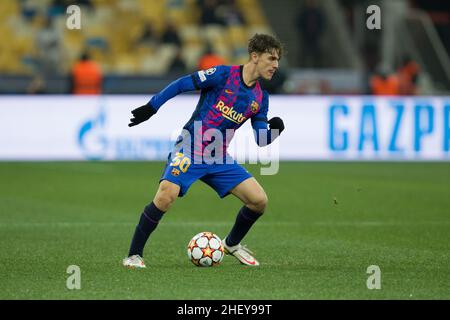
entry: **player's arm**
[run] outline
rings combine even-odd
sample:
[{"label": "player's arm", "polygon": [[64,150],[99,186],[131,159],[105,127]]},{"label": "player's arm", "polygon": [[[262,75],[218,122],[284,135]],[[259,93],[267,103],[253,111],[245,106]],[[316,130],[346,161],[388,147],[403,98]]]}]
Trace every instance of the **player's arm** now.
[{"label": "player's arm", "polygon": [[147,104],[132,110],[133,117],[128,126],[131,127],[147,120],[156,113],[163,104],[175,96],[184,92],[198,90],[214,86],[220,82],[224,67],[220,66],[221,67],[213,68],[206,70],[201,70],[192,74],[182,77],[174,81],[157,94],[153,96]]},{"label": "player's arm", "polygon": [[264,93],[263,100],[263,104],[261,109],[256,115],[251,118],[251,121],[254,132],[255,139],[257,144],[262,147],[267,145],[273,142],[281,133],[285,129],[284,124],[281,118],[277,117],[271,118],[269,121],[267,117],[268,107],[268,97],[267,93]]},{"label": "player's arm", "polygon": [[161,106],[167,101],[177,95],[184,92],[191,91],[195,90],[196,88],[190,75],[187,75],[172,82],[165,88],[160,92],[154,96],[152,98],[147,104],[137,108],[131,111],[133,115],[128,126],[131,127],[136,125],[147,120],[156,113]]}]

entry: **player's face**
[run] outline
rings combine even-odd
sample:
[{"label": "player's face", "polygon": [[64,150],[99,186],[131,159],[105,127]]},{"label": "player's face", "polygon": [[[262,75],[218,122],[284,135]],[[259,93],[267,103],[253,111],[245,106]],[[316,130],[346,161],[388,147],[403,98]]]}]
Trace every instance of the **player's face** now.
[{"label": "player's face", "polygon": [[274,74],[277,70],[279,66],[279,56],[275,49],[271,52],[266,52],[259,55],[257,64],[258,66],[258,71],[261,77],[265,79],[266,80],[271,80]]}]

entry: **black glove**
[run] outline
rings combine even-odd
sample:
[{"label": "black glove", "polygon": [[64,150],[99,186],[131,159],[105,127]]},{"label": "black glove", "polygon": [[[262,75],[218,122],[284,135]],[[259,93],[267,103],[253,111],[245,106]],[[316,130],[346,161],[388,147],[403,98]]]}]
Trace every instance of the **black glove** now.
[{"label": "black glove", "polygon": [[156,113],[156,110],[150,105],[145,105],[132,110],[131,113],[133,114],[133,118],[130,119],[130,123],[127,125],[130,127],[134,126],[138,124],[147,120]]},{"label": "black glove", "polygon": [[269,125],[269,129],[278,129],[280,135],[282,131],[283,131],[285,127],[283,122],[281,118],[277,117],[274,117],[268,121]]}]

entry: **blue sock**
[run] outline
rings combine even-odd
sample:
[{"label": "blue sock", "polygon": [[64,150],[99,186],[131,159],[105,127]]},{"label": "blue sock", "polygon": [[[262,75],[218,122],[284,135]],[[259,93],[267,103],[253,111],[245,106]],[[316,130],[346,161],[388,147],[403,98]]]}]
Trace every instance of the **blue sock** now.
[{"label": "blue sock", "polygon": [[232,229],[229,234],[226,238],[226,244],[229,246],[234,246],[240,243],[250,229],[254,222],[263,214],[254,211],[245,206],[243,206],[237,215],[235,223]]},{"label": "blue sock", "polygon": [[158,224],[164,213],[164,212],[158,209],[153,202],[146,206],[141,216],[138,224],[136,227],[134,235],[131,244],[129,252],[129,256],[135,255],[139,255],[143,258],[143,251],[146,243],[150,235],[156,228]]}]

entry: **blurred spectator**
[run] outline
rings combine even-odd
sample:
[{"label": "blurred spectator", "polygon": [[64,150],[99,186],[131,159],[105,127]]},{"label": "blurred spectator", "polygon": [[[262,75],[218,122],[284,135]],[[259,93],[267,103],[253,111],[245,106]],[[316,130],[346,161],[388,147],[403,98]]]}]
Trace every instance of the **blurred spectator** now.
[{"label": "blurred spectator", "polygon": [[407,55],[402,58],[401,63],[397,71],[398,77],[399,78],[400,92],[401,95],[417,95],[417,82],[420,69],[419,65],[409,56]]},{"label": "blurred spectator", "polygon": [[296,18],[296,26],[300,34],[300,43],[302,43],[301,51],[302,61],[302,66],[316,68],[322,66],[322,61],[320,45],[320,40],[323,34],[325,23],[325,16],[322,9],[317,4],[315,0],[307,0],[304,7],[301,8]]},{"label": "blurred spectator", "polygon": [[20,8],[22,16],[25,20],[29,22],[32,21],[35,16],[39,13],[39,9],[37,4],[31,0],[21,0],[19,4],[20,4]]},{"label": "blurred spectator", "polygon": [[140,45],[144,45],[152,47],[156,46],[158,43],[158,38],[153,27],[151,23],[147,22],[146,22],[142,31],[142,35],[138,38],[137,43]]},{"label": "blurred spectator", "polygon": [[181,47],[181,41],[176,28],[174,24],[172,22],[168,22],[162,34],[161,38],[161,42],[167,44],[174,44],[179,47]]},{"label": "blurred spectator", "polygon": [[81,10],[88,9],[93,9],[93,5],[91,1],[92,0],[53,0],[49,6],[48,11],[48,15],[50,16],[65,15],[67,9],[70,5],[74,5],[81,6],[84,8]]},{"label": "blurred spectator", "polygon": [[44,22],[44,26],[37,33],[35,41],[36,41],[36,47],[38,50],[39,68],[40,73],[49,75],[59,73],[60,69],[60,63],[62,59],[61,42],[60,36],[53,26],[52,20],[48,16]]},{"label": "blurred spectator", "polygon": [[201,14],[200,15],[200,21],[201,25],[206,25],[213,24],[224,25],[224,21],[220,18],[217,12],[218,5],[218,1],[216,0],[199,0],[198,3],[200,10]]},{"label": "blurred spectator", "polygon": [[48,12],[47,12],[50,17],[67,14],[66,13],[66,12],[68,5],[68,1],[66,0],[53,0],[48,9]]},{"label": "blurred spectator", "polygon": [[207,46],[205,52],[201,57],[198,63],[198,68],[201,70],[205,70],[215,66],[222,65],[226,63],[224,58],[214,52],[210,44],[207,44]]},{"label": "blurred spectator", "polygon": [[187,68],[185,63],[183,59],[182,58],[182,53],[181,49],[178,49],[177,53],[170,66],[169,67],[169,72],[176,74],[183,74],[186,72]]},{"label": "blurred spectator", "polygon": [[235,2],[236,1],[229,0],[221,4],[217,10],[218,17],[219,16],[220,16],[224,24],[228,26],[242,25],[245,23],[243,15],[240,11]]},{"label": "blurred spectator", "polygon": [[374,95],[400,95],[400,85],[398,77],[396,73],[391,73],[384,69],[379,69],[370,79],[370,83],[371,93]]},{"label": "blurred spectator", "polygon": [[100,68],[95,61],[92,61],[87,53],[83,53],[80,59],[73,67],[71,77],[71,92],[74,94],[101,94],[102,90],[102,86],[103,78],[102,73]]}]

